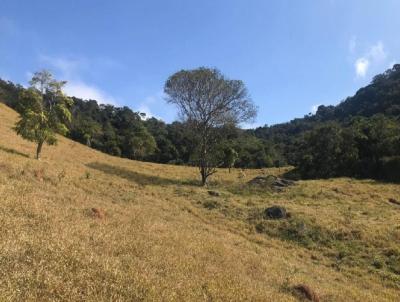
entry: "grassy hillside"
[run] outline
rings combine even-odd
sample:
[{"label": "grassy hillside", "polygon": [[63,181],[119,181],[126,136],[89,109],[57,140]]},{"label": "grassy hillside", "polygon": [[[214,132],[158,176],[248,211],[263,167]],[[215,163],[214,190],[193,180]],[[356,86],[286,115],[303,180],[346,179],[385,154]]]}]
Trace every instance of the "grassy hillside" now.
[{"label": "grassy hillside", "polygon": [[[31,300],[50,301],[135,301],[139,300],[190,301],[250,300],[255,301],[298,301],[299,297],[293,287],[305,283],[318,293],[322,301],[397,301],[400,294],[400,206],[389,202],[389,198],[400,199],[400,185],[345,179],[300,182],[280,193],[266,192],[246,187],[244,183],[260,173],[278,174],[280,170],[231,172],[220,170],[213,179],[212,188],[220,192],[221,196],[210,196],[205,188],[197,186],[197,169],[132,161],[106,155],[62,137],[57,147],[44,147],[42,161],[33,160],[34,145],[17,137],[11,129],[17,117],[17,113],[0,103],[0,301],[27,301]],[[276,204],[285,206],[291,212],[291,218],[284,220],[264,220],[261,215],[264,208]]]}]

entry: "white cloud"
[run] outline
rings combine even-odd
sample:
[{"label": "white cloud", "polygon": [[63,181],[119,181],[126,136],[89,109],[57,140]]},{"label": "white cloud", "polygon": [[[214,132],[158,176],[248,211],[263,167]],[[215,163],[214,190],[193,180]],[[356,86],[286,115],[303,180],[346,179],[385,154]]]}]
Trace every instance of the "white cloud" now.
[{"label": "white cloud", "polygon": [[66,94],[70,96],[75,96],[87,100],[95,100],[101,104],[105,104],[118,105],[114,98],[106,94],[106,93],[94,86],[87,85],[86,83],[77,81],[68,81],[64,89]]},{"label": "white cloud", "polygon": [[381,41],[374,45],[372,46],[369,51],[368,55],[372,60],[377,61],[383,61],[386,59],[387,55],[387,53],[385,52],[383,43]]},{"label": "white cloud", "polygon": [[143,118],[145,119],[154,117],[158,119],[160,118],[156,116],[152,113],[150,108],[146,105],[142,105],[144,104],[140,105],[138,109],[137,109],[140,113],[144,113],[146,116]]},{"label": "white cloud", "polygon": [[355,63],[354,64],[356,75],[357,77],[361,77],[361,78],[365,77],[369,70],[371,66],[380,66],[386,60],[387,56],[387,54],[384,48],[384,44],[380,41],[379,42],[371,46],[366,53],[362,56],[356,59]]},{"label": "white cloud", "polygon": [[316,104],[312,106],[311,109],[311,113],[314,114],[317,112],[318,108],[321,104]]},{"label": "white cloud", "polygon": [[56,57],[44,55],[40,55],[39,60],[46,65],[47,65],[56,70],[62,80],[66,80],[67,83],[64,89],[67,95],[81,98],[87,100],[95,100],[102,104],[118,105],[116,101],[113,97],[94,85],[87,83],[81,79],[80,75],[82,71],[88,69],[89,65],[90,65],[88,61],[82,58],[74,58]]},{"label": "white cloud", "polygon": [[355,68],[357,77],[365,77],[366,74],[369,66],[370,64],[369,60],[363,57],[358,59],[357,59],[355,63]]},{"label": "white cloud", "polygon": [[146,114],[146,118],[149,118],[154,117],[158,119],[160,119],[160,117],[156,116],[153,112],[152,107],[161,105],[160,104],[160,102],[164,102],[164,92],[160,91],[156,93],[147,97],[140,103],[138,107],[138,111]]},{"label": "white cloud", "polygon": [[48,65],[55,69],[63,75],[61,76],[68,78],[72,77],[77,76],[79,70],[82,70],[87,64],[84,60],[80,59],[75,59],[60,57],[54,57],[45,55],[41,55],[40,54],[39,59],[43,64]]}]

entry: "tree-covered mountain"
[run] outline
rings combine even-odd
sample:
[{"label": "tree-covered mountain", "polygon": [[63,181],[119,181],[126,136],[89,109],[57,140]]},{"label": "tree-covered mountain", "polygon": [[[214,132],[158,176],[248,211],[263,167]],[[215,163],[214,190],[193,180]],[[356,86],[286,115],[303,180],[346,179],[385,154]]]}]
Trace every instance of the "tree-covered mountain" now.
[{"label": "tree-covered mountain", "polygon": [[382,74],[375,76],[369,85],[358,90],[355,95],[346,99],[336,106],[326,106],[322,105],[318,107],[317,112],[313,115],[308,115],[303,118],[297,118],[287,123],[279,124],[268,127],[266,126],[255,129],[255,133],[257,137],[268,139],[274,139],[278,136],[287,134],[286,135],[291,137],[303,132],[311,129],[320,123],[331,121],[345,122],[357,116],[368,117],[378,114],[383,114],[389,117],[400,117],[400,64],[395,64],[393,68],[389,69]]},{"label": "tree-covered mountain", "polygon": [[346,176],[375,177],[395,180],[400,178],[400,169],[396,170],[399,166],[400,146],[400,64],[396,64],[384,73],[376,76],[369,85],[358,90],[355,95],[346,99],[336,106],[319,106],[316,114],[296,119],[286,123],[271,126],[260,127],[251,131],[257,138],[272,142],[275,149],[279,151],[289,164],[296,166],[299,176],[311,178],[318,177]]},{"label": "tree-covered mountain", "polygon": [[[285,123],[248,130],[242,130],[235,127],[226,127],[221,130],[220,146],[215,152],[219,153],[221,166],[230,166],[227,159],[232,149],[237,153],[235,167],[250,168],[277,166],[289,164],[298,168],[293,172],[299,177],[307,178],[345,176],[370,177],[396,180],[400,180],[400,65],[396,64],[384,73],[376,76],[368,86],[362,88],[353,96],[346,99],[336,106],[319,106],[317,112]],[[193,151],[195,147],[193,137],[182,122],[175,122],[168,124],[154,118],[146,119],[142,113],[133,111],[127,107],[118,107],[100,104],[94,100],[84,100],[73,97],[74,103],[71,109],[73,118],[69,126],[69,137],[91,147],[116,156],[162,163],[183,164],[191,164]],[[0,80],[0,101],[19,111],[19,97],[24,88],[8,81]]]}]

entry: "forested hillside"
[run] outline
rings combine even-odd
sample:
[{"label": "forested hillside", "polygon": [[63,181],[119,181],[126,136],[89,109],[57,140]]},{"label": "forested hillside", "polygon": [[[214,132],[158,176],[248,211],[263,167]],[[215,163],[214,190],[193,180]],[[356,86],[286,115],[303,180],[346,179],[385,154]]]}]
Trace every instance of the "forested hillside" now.
[{"label": "forested hillside", "polygon": [[[96,100],[84,100],[74,97],[71,111],[73,117],[69,127],[68,137],[96,149],[109,154],[126,158],[162,163],[179,164],[192,164],[195,145],[192,134],[182,122],[177,121],[169,124],[154,118],[146,118],[143,113],[136,112],[127,107],[116,107],[112,105],[99,104]],[[229,125],[220,130],[222,139],[217,152],[221,167],[228,167],[227,157],[233,149],[237,155],[235,162],[235,167],[256,168],[284,165],[286,162],[268,141],[257,138],[253,133]],[[17,111],[20,111],[19,104],[19,95],[24,88],[11,82],[0,80],[0,101],[6,104]]]},{"label": "forested hillside", "polygon": [[393,180],[399,180],[400,163],[399,159],[400,149],[400,65],[396,64],[385,73],[375,76],[371,84],[359,90],[353,97],[349,97],[337,106],[319,106],[315,115],[309,115],[299,119],[295,119],[290,122],[269,127],[261,127],[254,130],[255,137],[271,142],[282,155],[288,163],[297,167],[297,175],[305,178],[343,176],[372,177]]},{"label": "forested hillside", "polygon": [[[360,89],[354,96],[348,98],[336,106],[320,106],[315,114],[292,120],[287,123],[262,127],[252,130],[242,130],[235,127],[224,126],[221,130],[221,139],[217,154],[221,166],[228,167],[233,153],[235,167],[256,168],[287,165],[288,164],[296,166],[293,176],[305,178],[344,176],[369,177],[391,180],[400,180],[400,65],[396,64],[384,73],[376,76],[370,85]],[[163,163],[182,164],[191,164],[193,151],[195,147],[192,135],[181,121],[168,124],[154,118],[146,119],[142,113],[133,111],[129,108],[98,104],[95,100],[84,100],[73,97],[74,103],[72,110],[73,117],[69,127],[68,137],[106,153],[127,158]],[[0,101],[17,110],[19,106],[19,94],[25,88],[0,79]]]}]

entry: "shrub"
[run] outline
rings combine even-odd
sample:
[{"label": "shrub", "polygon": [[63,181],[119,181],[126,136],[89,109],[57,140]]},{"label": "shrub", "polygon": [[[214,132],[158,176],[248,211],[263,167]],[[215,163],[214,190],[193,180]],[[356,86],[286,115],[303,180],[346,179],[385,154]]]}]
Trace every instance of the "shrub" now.
[{"label": "shrub", "polygon": [[389,181],[399,182],[400,180],[400,156],[395,156],[393,157],[387,157],[383,158],[380,160],[379,169],[379,177],[382,179]]}]

